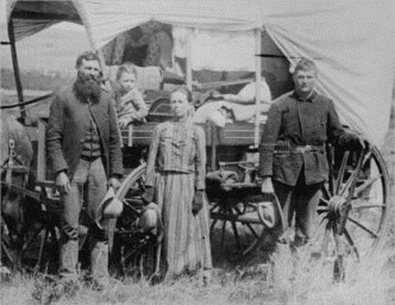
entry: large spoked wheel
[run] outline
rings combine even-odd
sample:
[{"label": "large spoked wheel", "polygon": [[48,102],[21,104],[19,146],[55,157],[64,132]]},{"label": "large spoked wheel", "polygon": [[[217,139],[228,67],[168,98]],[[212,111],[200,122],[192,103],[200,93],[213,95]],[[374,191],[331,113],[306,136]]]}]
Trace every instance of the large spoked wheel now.
[{"label": "large spoked wheel", "polygon": [[150,276],[153,271],[154,254],[153,254],[156,243],[156,235],[152,232],[144,232],[139,225],[139,221],[142,211],[143,203],[140,196],[144,193],[145,177],[145,165],[141,165],[131,172],[123,182],[117,194],[124,205],[123,212],[117,221],[113,232],[110,231],[111,257],[110,262],[112,271],[121,275],[137,275]]},{"label": "large spoked wheel", "polygon": [[389,178],[383,158],[376,147],[372,147],[362,152],[342,151],[331,150],[332,154],[331,174],[328,182],[324,186],[321,200],[317,209],[316,229],[311,241],[302,251],[310,251],[310,255],[303,255],[304,258],[323,258],[327,261],[335,261],[335,276],[344,276],[344,270],[343,261],[360,261],[372,255],[380,246],[387,231],[391,207],[389,200]]},{"label": "large spoked wheel", "polygon": [[21,272],[40,272],[53,273],[57,271],[57,225],[59,221],[55,214],[42,208],[46,205],[37,200],[46,196],[43,188],[40,195],[37,190],[33,191],[32,186],[28,181],[29,177],[28,173],[28,169],[20,165],[10,169],[10,173],[4,173],[4,175],[10,174],[12,182],[8,185],[2,183],[1,214],[0,228],[1,238],[1,248],[0,253],[1,265],[11,270]]},{"label": "large spoked wheel", "polygon": [[250,187],[233,187],[230,189],[216,189],[215,191],[207,190],[208,197],[211,207],[211,217],[212,221],[210,227],[211,243],[218,245],[214,248],[221,249],[219,255],[238,260],[242,258],[252,251],[259,242],[265,227],[259,217],[258,210],[258,202],[263,200],[260,193],[260,187],[251,185]]},{"label": "large spoked wheel", "polygon": [[[23,228],[17,233],[8,230],[2,231],[2,263],[6,266],[15,271],[32,273],[43,272],[47,274],[56,274],[58,267],[59,248],[58,239],[58,220],[57,215],[48,212],[44,212],[36,208],[32,209],[23,210],[24,217]],[[26,209],[22,205],[22,209]]]}]

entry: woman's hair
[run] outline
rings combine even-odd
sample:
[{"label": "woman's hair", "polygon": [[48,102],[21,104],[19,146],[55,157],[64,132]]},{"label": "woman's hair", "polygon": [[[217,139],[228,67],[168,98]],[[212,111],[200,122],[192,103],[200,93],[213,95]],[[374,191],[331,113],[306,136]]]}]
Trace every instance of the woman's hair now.
[{"label": "woman's hair", "polygon": [[116,80],[118,81],[124,73],[133,74],[137,79],[137,73],[136,69],[133,65],[128,63],[123,63],[125,64],[120,65],[117,72],[116,76]]},{"label": "woman's hair", "polygon": [[171,96],[172,95],[177,92],[179,92],[184,93],[187,97],[188,102],[191,103],[192,101],[192,93],[186,86],[182,86],[180,87],[179,87],[175,89],[171,92]]}]

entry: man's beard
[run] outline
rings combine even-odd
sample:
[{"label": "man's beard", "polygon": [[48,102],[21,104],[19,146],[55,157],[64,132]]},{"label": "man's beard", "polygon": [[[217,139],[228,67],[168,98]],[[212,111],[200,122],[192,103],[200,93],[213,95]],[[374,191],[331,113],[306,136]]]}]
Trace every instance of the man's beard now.
[{"label": "man's beard", "polygon": [[89,78],[79,76],[75,82],[74,85],[75,90],[77,95],[82,97],[86,101],[90,100],[97,101],[100,99],[101,91],[100,83],[92,78],[88,79]]}]

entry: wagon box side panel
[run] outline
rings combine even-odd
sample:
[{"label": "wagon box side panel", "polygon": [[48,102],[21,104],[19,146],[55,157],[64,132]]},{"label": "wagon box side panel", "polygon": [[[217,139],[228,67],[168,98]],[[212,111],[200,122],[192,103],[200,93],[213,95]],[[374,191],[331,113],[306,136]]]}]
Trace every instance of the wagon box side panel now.
[{"label": "wagon box side panel", "polygon": [[[198,124],[204,129],[206,137],[206,145],[209,146],[215,145],[224,146],[248,146],[254,144],[254,125],[250,123],[237,122],[239,123],[229,123],[223,128],[215,127],[209,124]],[[128,128],[121,130],[121,134],[124,145],[128,147],[137,146],[144,146],[149,145],[152,135],[154,127],[159,123],[157,122],[148,122],[144,124],[135,126],[129,124]],[[260,127],[260,133],[263,129],[263,123]]]}]

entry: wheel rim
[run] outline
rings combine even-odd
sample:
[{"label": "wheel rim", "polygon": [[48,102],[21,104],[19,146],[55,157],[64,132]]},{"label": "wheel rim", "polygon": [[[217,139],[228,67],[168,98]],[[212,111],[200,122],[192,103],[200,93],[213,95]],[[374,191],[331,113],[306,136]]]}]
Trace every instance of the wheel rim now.
[{"label": "wheel rim", "polygon": [[325,186],[317,211],[318,216],[315,225],[317,229],[305,251],[311,251],[311,255],[305,255],[305,257],[322,257],[335,260],[341,257],[346,257],[359,261],[372,255],[380,246],[387,231],[390,212],[390,205],[388,199],[389,187],[388,183],[389,179],[384,161],[376,147],[372,147],[368,152],[362,153],[353,168],[352,155],[348,151],[343,154],[340,166],[336,169]]},{"label": "wheel rim", "polygon": [[[251,252],[259,242],[265,227],[260,220],[257,211],[257,203],[261,198],[258,190],[248,191],[250,194],[244,198],[240,194],[240,190],[233,190],[229,193],[224,193],[222,198],[209,198],[211,206],[211,224],[210,228],[211,242],[219,247],[222,251],[221,255],[234,254],[239,258],[245,256]],[[237,198],[232,197],[232,192],[238,192]]]},{"label": "wheel rim", "polygon": [[124,209],[121,216],[118,218],[114,235],[113,249],[111,251],[111,260],[112,270],[122,273],[123,275],[132,274],[137,272],[146,274],[150,273],[151,265],[143,267],[150,258],[148,255],[149,250],[152,248],[155,241],[155,235],[149,232],[145,232],[139,227],[138,222],[143,205],[141,197],[144,191],[145,179],[145,165],[141,165],[130,173],[123,183],[117,193],[117,195],[124,205]]}]

